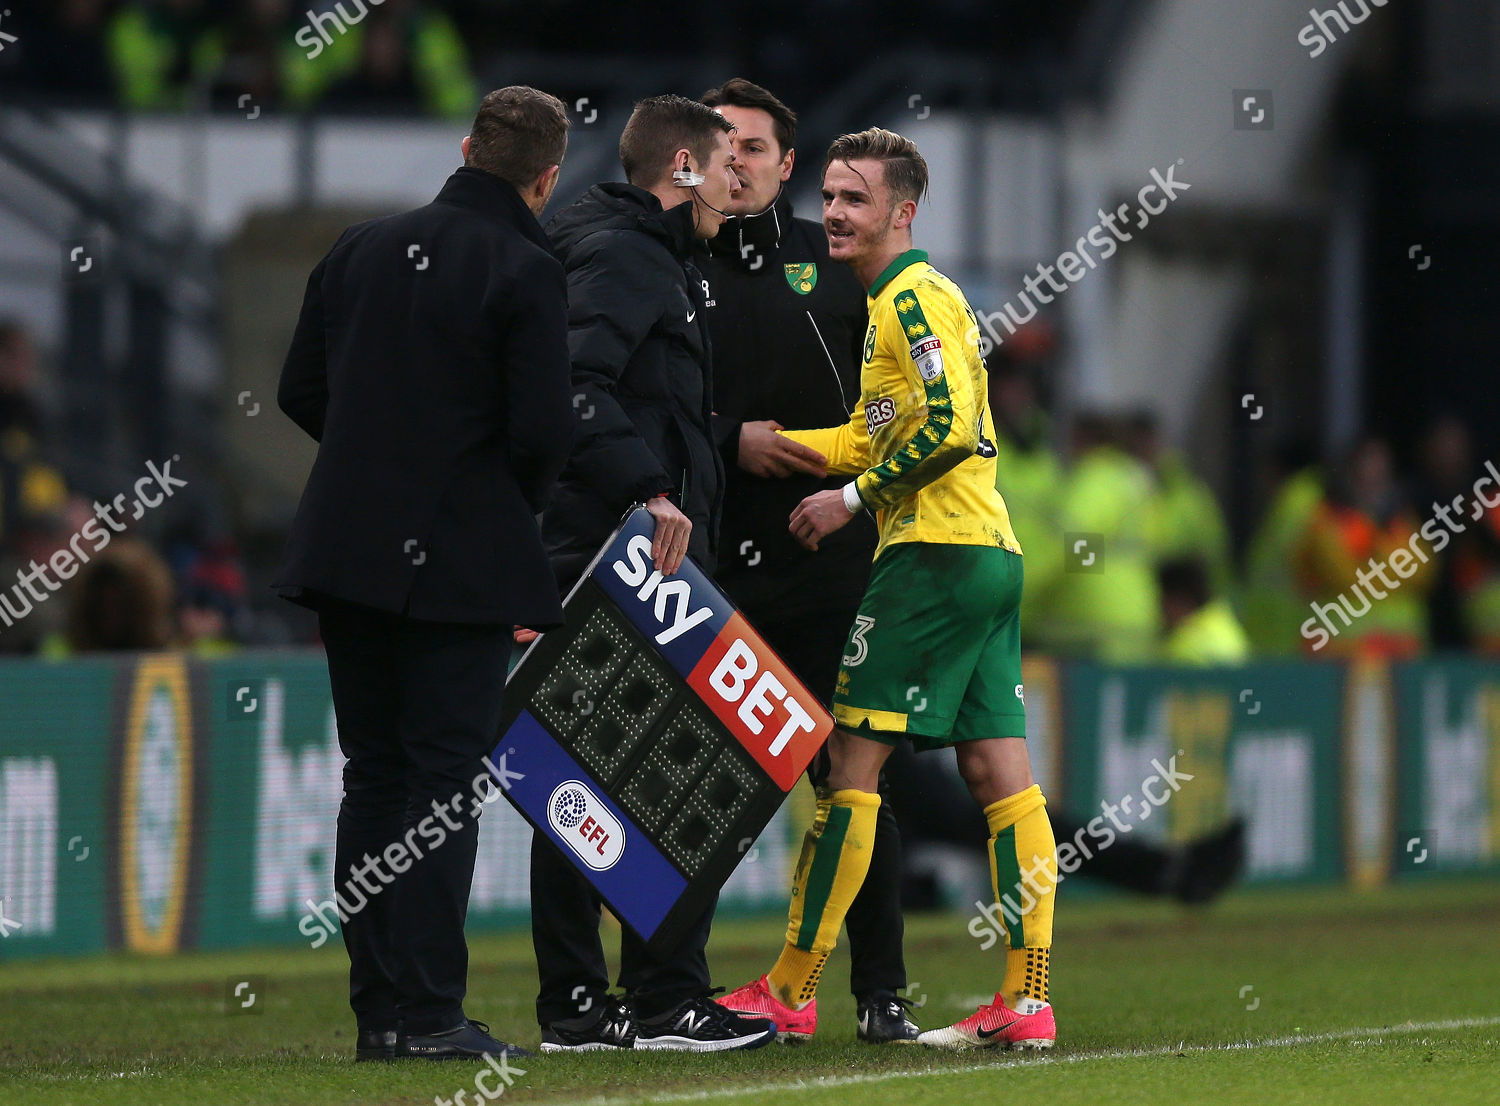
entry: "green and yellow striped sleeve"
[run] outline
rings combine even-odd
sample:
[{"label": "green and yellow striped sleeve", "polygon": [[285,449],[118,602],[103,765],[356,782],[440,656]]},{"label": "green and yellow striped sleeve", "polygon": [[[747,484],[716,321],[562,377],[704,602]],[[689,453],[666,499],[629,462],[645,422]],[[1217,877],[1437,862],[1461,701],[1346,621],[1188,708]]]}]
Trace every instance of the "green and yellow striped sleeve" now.
[{"label": "green and yellow striped sleeve", "polygon": [[925,284],[921,299],[914,287],[903,290],[892,301],[898,326],[883,326],[884,341],[900,347],[889,351],[913,387],[913,394],[925,400],[926,416],[913,435],[880,464],[868,470],[856,480],[860,497],[867,506],[884,509],[910,496],[947,473],[974,453],[978,443],[978,409],[966,359],[967,313],[942,288]]}]

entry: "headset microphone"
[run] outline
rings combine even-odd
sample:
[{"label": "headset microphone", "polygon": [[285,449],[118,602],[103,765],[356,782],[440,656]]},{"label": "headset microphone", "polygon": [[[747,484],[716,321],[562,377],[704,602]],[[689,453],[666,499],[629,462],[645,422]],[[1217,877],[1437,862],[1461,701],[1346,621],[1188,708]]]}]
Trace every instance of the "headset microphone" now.
[{"label": "headset microphone", "polygon": [[697,191],[697,187],[706,181],[705,175],[685,168],[672,171],[672,178],[675,186],[693,189],[695,201],[712,211],[725,217],[729,217],[727,212],[708,203]]}]

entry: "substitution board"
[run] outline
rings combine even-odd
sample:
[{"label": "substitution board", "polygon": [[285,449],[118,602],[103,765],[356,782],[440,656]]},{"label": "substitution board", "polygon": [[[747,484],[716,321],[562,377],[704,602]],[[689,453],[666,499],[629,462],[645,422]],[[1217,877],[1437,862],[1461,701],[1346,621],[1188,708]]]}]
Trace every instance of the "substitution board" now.
[{"label": "substitution board", "polygon": [[690,558],[669,578],[652,566],[651,542],[656,522],[642,506],[627,515],[565,601],[566,626],[538,637],[509,676],[500,738],[491,760],[503,770],[503,793],[537,830],[549,836],[621,920],[657,949],[669,948],[710,902],[825,741],[834,723],[824,708]]}]

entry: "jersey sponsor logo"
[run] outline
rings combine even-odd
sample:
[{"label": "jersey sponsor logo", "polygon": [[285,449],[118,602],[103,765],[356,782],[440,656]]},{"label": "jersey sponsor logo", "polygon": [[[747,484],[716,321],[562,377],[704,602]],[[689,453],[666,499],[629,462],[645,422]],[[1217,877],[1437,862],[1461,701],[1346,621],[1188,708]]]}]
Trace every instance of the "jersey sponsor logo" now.
[{"label": "jersey sponsor logo", "polygon": [[910,347],[911,355],[924,382],[931,383],[935,381],[942,375],[943,369],[942,346],[941,340],[934,335],[912,342]]},{"label": "jersey sponsor logo", "polygon": [[547,817],[551,827],[586,866],[597,871],[607,870],[618,863],[624,853],[625,835],[620,822],[604,805],[587,785],[575,778],[556,785],[547,802]]},{"label": "jersey sponsor logo", "polygon": [[863,360],[867,365],[873,358],[877,332],[877,325],[871,324],[868,329],[863,349]]},{"label": "jersey sponsor logo", "polygon": [[822,744],[833,725],[814,698],[769,647],[755,636],[741,614],[735,613],[688,677],[687,682],[783,791],[790,790],[800,776],[801,769]]},{"label": "jersey sponsor logo", "polygon": [[882,396],[867,403],[865,407],[865,415],[867,426],[867,436],[873,436],[876,430],[894,420],[896,413],[895,401],[889,397]]},{"label": "jersey sponsor logo", "polygon": [[788,285],[799,294],[806,295],[810,293],[817,284],[818,276],[816,263],[810,262],[797,262],[784,264],[784,272]]}]

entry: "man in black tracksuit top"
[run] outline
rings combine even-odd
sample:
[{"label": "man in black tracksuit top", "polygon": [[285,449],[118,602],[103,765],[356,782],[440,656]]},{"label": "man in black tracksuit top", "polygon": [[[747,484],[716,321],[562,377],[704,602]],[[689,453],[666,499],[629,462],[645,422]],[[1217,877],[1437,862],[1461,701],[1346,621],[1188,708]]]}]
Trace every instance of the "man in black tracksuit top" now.
[{"label": "man in black tracksuit top", "polygon": [[[702,97],[737,127],[733,138],[742,190],[728,208],[733,214],[715,238],[698,243],[698,263],[708,282],[714,350],[715,434],[729,475],[716,580],[811,691],[827,699],[833,691],[847,635],[864,593],[876,545],[874,521],[865,513],[822,541],[816,554],[803,549],[789,533],[789,515],[807,495],[842,486],[846,479],[826,477],[819,455],[773,432],[777,428],[802,429],[842,424],[858,401],[860,369],[867,317],[865,292],[851,270],[828,260],[827,236],[820,222],[794,218],[783,188],[793,164],[796,115],[769,92],[739,77]],[[851,956],[851,989],[858,1000],[859,1038],[876,1042],[915,1039],[916,1031],[898,1000],[906,985],[900,903],[901,849],[894,811],[887,802],[881,807],[869,876],[847,917]],[[826,755],[820,754],[809,770],[815,784],[826,774]]]},{"label": "man in black tracksuit top", "polygon": [[[725,219],[720,212],[738,189],[728,123],[702,104],[674,95],[641,100],[621,136],[620,157],[630,184],[598,184],[550,221],[547,229],[567,279],[576,444],[542,521],[543,538],[561,587],[568,591],[631,505],[643,501],[657,521],[652,554],[657,569],[671,576],[689,553],[705,572],[714,572],[725,472],[712,436],[713,401],[707,302],[701,277],[690,260],[693,241],[715,235]],[[608,997],[608,976],[599,933],[600,899],[546,836],[536,833],[531,856],[532,925],[540,982],[537,1010],[544,1052],[614,1047],[698,1051],[755,1047],[775,1038],[772,1022],[739,1016],[708,1000],[710,981],[705,951],[714,910],[710,906],[671,954],[656,957],[632,930],[622,932],[620,982],[626,1002]]]},{"label": "man in black tracksuit top", "polygon": [[560,583],[570,589],[631,504],[664,497],[690,520],[686,550],[707,573],[714,570],[724,492],[724,468],[711,437],[712,382],[707,372],[710,339],[702,280],[688,258],[694,233],[691,203],[664,211],[654,195],[630,184],[603,183],[548,221],[547,232],[568,276],[574,413],[578,423],[577,441],[543,521],[543,537]]}]

